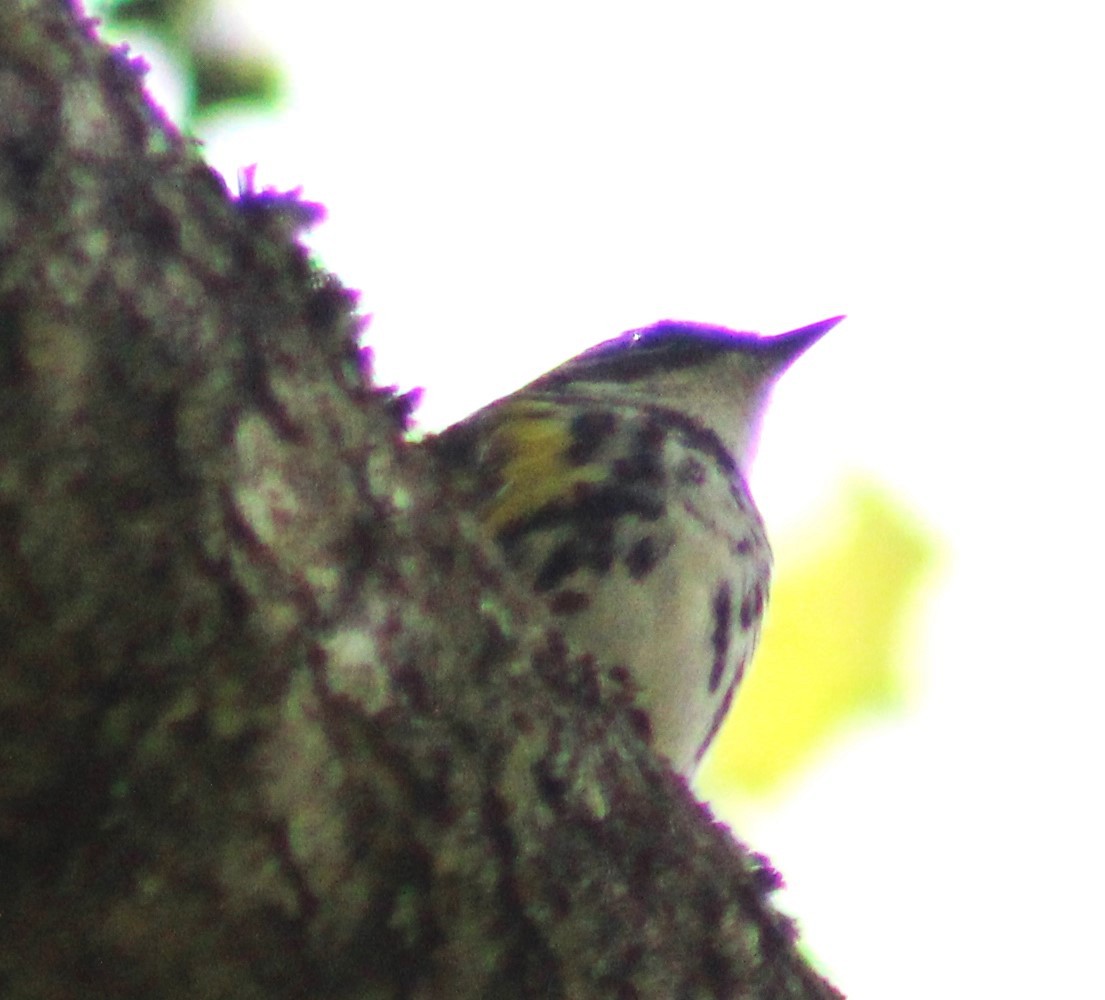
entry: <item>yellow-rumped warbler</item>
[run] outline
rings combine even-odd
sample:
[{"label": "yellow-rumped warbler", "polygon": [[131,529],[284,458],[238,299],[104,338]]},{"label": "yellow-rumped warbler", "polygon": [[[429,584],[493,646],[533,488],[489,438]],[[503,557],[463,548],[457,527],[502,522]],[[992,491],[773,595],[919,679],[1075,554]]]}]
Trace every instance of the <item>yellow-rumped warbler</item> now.
[{"label": "yellow-rumped warbler", "polygon": [[771,550],[745,480],[771,387],[788,365],[844,317],[835,317],[770,339],[707,325],[666,320],[597,345],[444,431],[431,445],[523,580],[546,602],[572,647],[629,667],[649,718],[654,746],[680,772],[691,776],[724,719],[757,642],[770,580]]}]

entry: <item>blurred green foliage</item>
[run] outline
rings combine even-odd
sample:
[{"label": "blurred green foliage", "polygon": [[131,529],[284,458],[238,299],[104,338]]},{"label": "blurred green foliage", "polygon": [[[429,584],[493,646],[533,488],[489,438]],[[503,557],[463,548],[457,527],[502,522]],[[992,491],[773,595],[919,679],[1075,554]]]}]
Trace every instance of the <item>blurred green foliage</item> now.
[{"label": "blurred green foliage", "polygon": [[91,0],[91,12],[103,20],[106,38],[119,42],[126,41],[129,33],[135,32],[155,38],[177,63],[177,67],[184,76],[189,103],[185,111],[185,121],[177,123],[184,127],[231,106],[253,105],[262,108],[277,101],[284,93],[283,77],[275,61],[256,50],[249,37],[229,38],[224,30],[210,30],[217,18],[217,0]]},{"label": "blurred green foliage", "polygon": [[780,551],[762,643],[733,709],[701,771],[697,786],[706,797],[737,793],[761,795],[777,790],[838,736],[864,718],[904,708],[909,686],[903,670],[905,628],[921,583],[935,562],[937,544],[877,487],[853,482],[842,495],[838,517],[826,518],[824,540],[804,539],[805,562],[799,551]]}]

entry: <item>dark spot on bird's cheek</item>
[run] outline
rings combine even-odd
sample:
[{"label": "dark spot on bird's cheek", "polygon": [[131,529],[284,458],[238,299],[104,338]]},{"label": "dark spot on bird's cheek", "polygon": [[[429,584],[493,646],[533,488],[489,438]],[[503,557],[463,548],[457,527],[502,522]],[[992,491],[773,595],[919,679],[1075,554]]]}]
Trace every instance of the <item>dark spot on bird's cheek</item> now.
[{"label": "dark spot on bird's cheek", "polygon": [[700,486],[706,482],[707,474],[705,464],[693,457],[687,457],[679,465],[676,472],[676,478],[680,483],[689,485]]},{"label": "dark spot on bird's cheek", "polygon": [[721,471],[728,478],[740,478],[736,461],[716,433],[705,426],[701,421],[684,413],[663,407],[649,407],[649,416],[667,432],[674,432],[683,446],[708,457]]},{"label": "dark spot on bird's cheek", "polygon": [[566,453],[566,458],[569,463],[576,466],[582,465],[592,460],[603,444],[615,430],[617,419],[613,412],[605,410],[587,410],[573,417],[569,426],[571,440]]},{"label": "dark spot on bird's cheek", "polygon": [[620,480],[658,485],[663,484],[666,478],[663,461],[664,429],[654,421],[649,421],[639,428],[633,436],[629,452],[613,462],[614,473]]}]

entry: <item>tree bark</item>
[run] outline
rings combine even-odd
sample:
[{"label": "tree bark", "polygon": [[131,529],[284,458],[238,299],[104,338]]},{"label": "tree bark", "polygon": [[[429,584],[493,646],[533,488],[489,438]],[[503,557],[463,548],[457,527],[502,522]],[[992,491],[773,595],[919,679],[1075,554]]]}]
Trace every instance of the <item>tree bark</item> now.
[{"label": "tree bark", "polygon": [[791,924],[768,901],[775,873],[739,844],[654,756],[624,676],[564,648],[418,450],[404,441],[402,403],[372,385],[356,347],[355,297],[311,265],[295,237],[312,210],[287,196],[247,191],[236,199],[141,93],[139,68],[95,39],[93,26],[62,0],[8,0],[0,14],[0,993],[7,998],[685,997],[826,998],[837,995],[799,957]]}]

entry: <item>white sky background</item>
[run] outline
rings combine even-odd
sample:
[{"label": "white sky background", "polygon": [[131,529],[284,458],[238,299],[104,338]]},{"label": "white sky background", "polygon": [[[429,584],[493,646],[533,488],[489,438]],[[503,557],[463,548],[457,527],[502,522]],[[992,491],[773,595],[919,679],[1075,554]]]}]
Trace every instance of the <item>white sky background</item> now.
[{"label": "white sky background", "polygon": [[919,692],[911,715],[860,731],[763,815],[741,822],[741,836],[773,857],[792,886],[786,901],[830,975],[851,998],[1090,996],[1099,989],[1105,830],[1102,810],[1104,488],[1101,479],[1105,147],[1100,12],[1092,3],[1011,4],[963,0],[916,6],[866,2],[656,3],[281,3],[247,0],[232,15],[287,69],[290,99],[278,114],[209,130],[207,155],[228,177],[256,162],[258,184],[303,188],[331,215],[312,240],[324,263],[362,293],[382,381],[427,387],[422,422],[438,428],[597,341],[668,315],[775,333],[845,311],[850,316],[789,373],[776,396],[754,485],[781,553],[788,533],[818,518],[846,474],[863,473],[884,485],[946,542],[945,562],[915,620],[909,663]]}]

